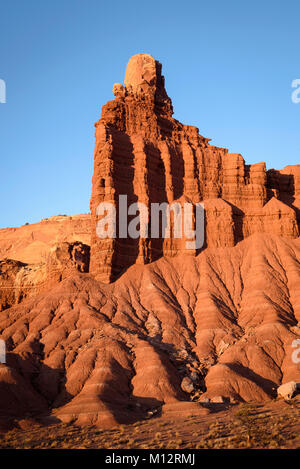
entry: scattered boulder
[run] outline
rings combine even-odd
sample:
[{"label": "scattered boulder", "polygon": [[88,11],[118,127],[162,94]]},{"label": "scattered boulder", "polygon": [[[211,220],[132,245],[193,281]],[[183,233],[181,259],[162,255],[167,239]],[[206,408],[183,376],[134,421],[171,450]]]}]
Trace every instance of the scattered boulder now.
[{"label": "scattered boulder", "polygon": [[210,398],[208,398],[204,396],[200,397],[200,398],[198,402],[202,403],[203,404],[209,404],[211,402]]},{"label": "scattered boulder", "polygon": [[221,396],[215,396],[210,399],[212,403],[226,403],[228,399],[227,400],[224,396],[220,395]]},{"label": "scattered boulder", "polygon": [[185,392],[190,394],[191,393],[195,390],[193,382],[189,377],[184,377],[181,383],[181,389]]},{"label": "scattered boulder", "polygon": [[295,381],[290,381],[290,382],[283,384],[282,385],[278,387],[277,392],[278,397],[281,397],[285,399],[290,399],[294,397],[296,393],[300,390],[300,383],[296,383]]},{"label": "scattered boulder", "polygon": [[199,376],[197,372],[193,371],[192,371],[189,376],[190,378],[193,382],[197,382],[199,380]]}]

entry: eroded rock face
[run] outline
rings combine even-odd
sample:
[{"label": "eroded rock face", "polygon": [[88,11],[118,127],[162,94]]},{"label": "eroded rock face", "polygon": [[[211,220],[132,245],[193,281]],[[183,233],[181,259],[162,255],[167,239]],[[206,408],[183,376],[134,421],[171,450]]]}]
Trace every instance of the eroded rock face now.
[{"label": "eroded rock face", "polygon": [[138,54],[130,58],[127,67],[124,82],[127,93],[134,96],[142,96],[149,95],[158,102],[165,99],[169,99],[166,93],[164,85],[164,78],[161,74],[161,64],[148,54]]},{"label": "eroded rock face", "polygon": [[[66,278],[56,286],[0,313],[0,336],[7,344],[7,363],[0,374],[0,415],[30,411],[32,405],[48,408],[61,421],[106,426],[137,420],[162,409],[163,414],[177,415],[189,404],[189,413],[198,412],[200,403],[216,402],[216,396],[223,396],[224,401],[265,401],[275,397],[278,386],[291,381],[300,382],[300,364],[292,360],[294,340],[300,337],[300,275],[299,271],[300,251],[299,240],[285,239],[276,235],[254,234],[234,247],[209,248],[195,257],[181,255],[174,258],[164,258],[148,265],[133,265],[120,279],[109,285],[101,284],[86,274],[79,272]],[[14,410],[7,401],[13,388],[23,390]],[[200,402],[185,402],[192,399]]]},{"label": "eroded rock face", "polygon": [[91,244],[91,273],[99,280],[108,283],[114,280],[130,266],[136,263],[150,263],[163,256],[172,257],[186,252],[184,243],[176,239],[140,239],[120,238],[118,231],[115,239],[99,239],[96,233],[97,221],[101,218],[95,213],[100,202],[112,202],[117,206],[119,195],[127,194],[129,203],[142,202],[150,209],[150,204],[187,200],[194,204],[204,201],[206,212],[206,226],[205,247],[232,246],[253,233],[262,232],[272,233],[291,238],[299,237],[300,189],[300,167],[287,167],[282,171],[267,170],[264,163],[246,165],[242,155],[228,153],[227,149],[209,145],[209,139],[201,136],[196,127],[184,125],[173,118],[172,103],[166,92],[160,64],[150,54],[139,54],[131,58],[127,66],[124,85],[114,84],[115,99],[103,106],[101,118],[96,124],[96,138],[93,183],[91,202],[92,223]]}]

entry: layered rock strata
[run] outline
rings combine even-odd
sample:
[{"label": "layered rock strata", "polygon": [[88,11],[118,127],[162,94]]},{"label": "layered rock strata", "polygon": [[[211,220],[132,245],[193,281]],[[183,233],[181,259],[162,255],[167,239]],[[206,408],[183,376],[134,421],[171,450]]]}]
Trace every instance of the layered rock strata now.
[{"label": "layered rock strata", "polygon": [[115,99],[103,106],[101,118],[96,124],[96,137],[91,204],[92,227],[91,236],[91,273],[99,280],[108,283],[114,280],[132,264],[153,262],[163,256],[172,257],[181,253],[192,254],[186,250],[184,240],[175,239],[171,233],[171,239],[149,237],[134,239],[124,236],[119,232],[117,223],[115,238],[100,239],[97,235],[97,223],[102,217],[96,214],[98,205],[104,202],[111,202],[117,207],[117,222],[119,218],[119,195],[127,195],[127,206],[133,203],[143,202],[151,215],[151,203],[188,203],[196,204],[203,201],[206,212],[205,239],[204,247],[232,246],[253,233],[260,232],[269,232],[292,238],[299,236],[299,194],[300,166],[288,167],[281,171],[267,171],[264,162],[247,166],[241,154],[230,154],[227,149],[211,145],[208,138],[201,137],[196,127],[182,124],[172,117],[173,112],[172,103],[166,92],[160,63],[147,53],[131,57],[127,67],[124,84],[115,84],[113,88]]}]

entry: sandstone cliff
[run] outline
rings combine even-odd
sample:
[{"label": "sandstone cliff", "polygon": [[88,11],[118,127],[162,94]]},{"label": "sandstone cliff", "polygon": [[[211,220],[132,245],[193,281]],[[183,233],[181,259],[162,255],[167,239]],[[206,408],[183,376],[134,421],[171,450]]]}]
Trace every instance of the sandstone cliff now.
[{"label": "sandstone cliff", "polygon": [[185,198],[194,204],[203,201],[206,212],[206,226],[205,247],[232,246],[239,241],[256,232],[276,233],[293,239],[299,236],[300,166],[288,167],[281,171],[267,170],[264,163],[246,165],[242,155],[228,153],[227,149],[209,145],[209,139],[201,136],[196,127],[181,124],[172,117],[173,112],[172,103],[165,90],[164,78],[161,74],[161,64],[148,54],[139,54],[131,58],[127,67],[124,84],[115,84],[113,88],[115,99],[103,106],[101,118],[96,124],[96,136],[93,183],[91,202],[92,225],[91,238],[91,273],[98,279],[104,282],[113,281],[132,264],[139,263],[149,263],[163,256],[175,256],[184,251],[184,245],[177,240],[145,238],[133,239],[121,237],[118,232],[115,239],[99,239],[96,233],[96,224],[100,218],[95,211],[101,202],[113,202],[118,209],[118,196],[124,194],[128,195],[128,205],[135,202],[143,202],[149,209],[151,203],[173,202]]}]

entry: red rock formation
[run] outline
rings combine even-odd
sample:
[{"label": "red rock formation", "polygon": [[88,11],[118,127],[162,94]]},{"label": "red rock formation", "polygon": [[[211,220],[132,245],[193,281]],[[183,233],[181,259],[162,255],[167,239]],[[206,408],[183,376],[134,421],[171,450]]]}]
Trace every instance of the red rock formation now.
[{"label": "red rock formation", "polygon": [[88,272],[89,268],[90,247],[80,242],[71,243],[63,242],[53,246],[42,262],[38,264],[28,264],[9,259],[0,260],[0,311],[20,302],[26,298],[37,294],[50,288],[68,276],[77,271],[82,272]]},{"label": "red rock formation", "polygon": [[[300,339],[300,310],[299,167],[287,167],[280,171],[266,171],[264,163],[247,166],[240,154],[229,154],[226,149],[211,146],[195,127],[185,126],[172,118],[172,104],[165,91],[160,65],[150,55],[132,57],[126,72],[125,85],[114,84],[115,99],[104,106],[101,119],[96,125],[95,165],[91,203],[92,218],[91,275],[87,273],[89,234],[89,217],[67,219],[60,217],[18,229],[0,230],[0,333],[7,347],[7,363],[0,365],[0,418],[50,413],[62,421],[107,426],[122,422],[130,422],[159,412],[176,418],[178,412],[203,413],[201,402],[209,399],[213,402],[267,400],[276,396],[276,386],[291,381],[300,382],[300,362],[294,360],[296,339]],[[139,201],[149,207],[152,202],[204,203],[206,215],[206,243],[202,252],[185,251],[185,239],[134,239],[120,238],[102,240],[96,236],[97,205],[104,201],[116,202],[120,194],[128,194],[128,203]]]},{"label": "red rock formation", "polygon": [[[256,232],[270,232],[293,238],[300,235],[296,215],[299,211],[300,167],[288,167],[281,171],[266,171],[264,162],[248,166],[240,154],[229,154],[228,150],[210,145],[208,139],[198,134],[198,128],[182,124],[172,117],[172,103],[165,90],[160,64],[147,54],[140,54],[131,58],[127,67],[124,84],[115,84],[113,88],[115,99],[103,106],[101,118],[96,124],[95,160],[91,204],[92,223],[91,244],[91,273],[98,279],[104,282],[112,281],[132,264],[151,262],[163,256],[175,256],[185,251],[184,243],[174,239],[156,239],[152,237],[135,239],[123,238],[117,230],[116,238],[99,239],[96,232],[97,221],[102,218],[95,213],[100,202],[113,202],[119,211],[119,195],[126,194],[128,198],[128,205],[134,202],[143,202],[150,209],[152,203],[174,202],[183,198],[195,204],[203,200],[206,211],[206,228],[205,247],[232,246],[237,242]],[[272,201],[273,196],[281,201]]]},{"label": "red rock formation", "polygon": [[[0,400],[0,411],[4,414],[9,390],[15,383],[24,389],[23,405],[30,411],[33,392],[38,393],[40,400],[35,404],[50,406],[51,413],[63,421],[106,426],[141,418],[162,407],[165,413],[183,410],[186,400],[223,397],[233,400],[267,400],[276,396],[276,387],[285,382],[300,380],[300,364],[292,361],[293,341],[300,337],[300,273],[299,269],[300,253],[299,239],[293,240],[273,235],[255,234],[233,247],[209,248],[195,257],[182,255],[172,258],[163,258],[146,266],[134,264],[120,279],[109,285],[99,283],[86,274],[78,273],[64,280],[56,287],[1,312],[0,319],[0,338],[6,340],[8,352],[7,368],[0,383],[6,390],[5,399]],[[182,391],[182,381],[186,377],[193,381],[195,390],[188,394]],[[195,402],[189,412],[196,413],[199,405]]]}]

